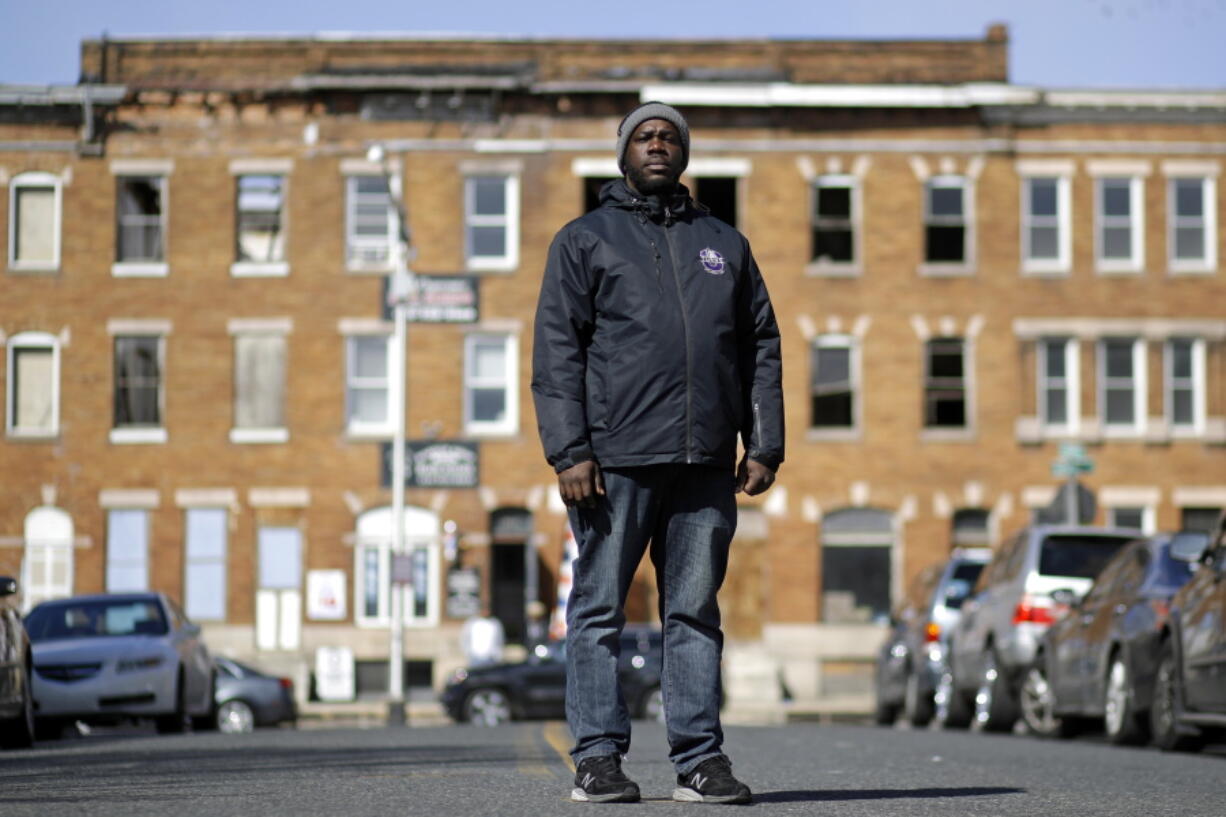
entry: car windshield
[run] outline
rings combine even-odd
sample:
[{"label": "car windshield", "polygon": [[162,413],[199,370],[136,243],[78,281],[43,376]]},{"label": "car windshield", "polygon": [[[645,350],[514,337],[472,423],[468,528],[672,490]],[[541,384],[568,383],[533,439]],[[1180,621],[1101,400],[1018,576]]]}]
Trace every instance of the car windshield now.
[{"label": "car windshield", "polygon": [[945,606],[952,609],[959,609],[970,594],[985,564],[974,562],[957,563],[951,577],[947,582],[945,592]]},{"label": "car windshield", "polygon": [[1109,560],[1122,546],[1136,538],[1129,536],[1070,534],[1053,534],[1046,537],[1042,544],[1039,562],[1039,573],[1043,575],[1092,579],[1096,577]]},{"label": "car windshield", "polygon": [[168,624],[159,604],[149,599],[129,599],[125,600],[93,600],[77,602],[58,602],[37,607],[24,619],[31,643],[46,641],[79,638],[142,635],[158,636],[168,634]]}]

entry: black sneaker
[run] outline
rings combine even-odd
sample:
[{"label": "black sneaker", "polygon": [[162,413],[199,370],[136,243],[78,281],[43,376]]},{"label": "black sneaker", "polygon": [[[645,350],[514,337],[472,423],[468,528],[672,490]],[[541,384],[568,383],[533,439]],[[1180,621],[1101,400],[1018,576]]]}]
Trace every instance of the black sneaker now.
[{"label": "black sneaker", "polygon": [[673,793],[673,799],[677,801],[728,804],[746,804],[751,802],[752,796],[749,787],[735,778],[731,770],[731,764],[726,756],[718,755],[704,761],[686,775],[678,775],[677,786]]},{"label": "black sneaker", "polygon": [[621,769],[621,760],[618,755],[612,754],[585,758],[578,765],[575,777],[575,786],[571,795],[572,800],[582,802],[637,802],[641,799],[638,785],[627,778]]}]

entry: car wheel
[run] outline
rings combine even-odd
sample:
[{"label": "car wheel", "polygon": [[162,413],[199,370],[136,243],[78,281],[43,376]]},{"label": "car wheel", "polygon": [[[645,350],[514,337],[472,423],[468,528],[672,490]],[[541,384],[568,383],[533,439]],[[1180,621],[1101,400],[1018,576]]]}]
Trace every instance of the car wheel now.
[{"label": "car wheel", "polygon": [[990,649],[986,657],[980,683],[975,695],[972,727],[978,731],[1002,732],[1011,729],[1016,719],[1006,680],[994,650]]},{"label": "car wheel", "polygon": [[156,729],[159,734],[178,734],[187,730],[190,719],[187,711],[185,678],[181,669],[176,680],[175,695],[175,708],[172,713],[156,718]]},{"label": "car wheel", "polygon": [[1204,743],[1199,735],[1182,734],[1179,730],[1179,716],[1182,708],[1179,696],[1178,673],[1172,645],[1168,642],[1162,647],[1155,679],[1154,699],[1150,711],[1150,724],[1153,743],[1166,751],[1198,751]]},{"label": "car wheel", "polygon": [[964,729],[969,725],[972,713],[966,699],[955,687],[952,669],[946,666],[939,678],[933,695],[934,711],[934,719],[937,725],[944,729]]},{"label": "car wheel", "polygon": [[642,718],[661,724],[665,723],[665,711],[661,686],[657,686],[648,690],[643,697],[640,712]]},{"label": "car wheel", "polygon": [[28,665],[24,675],[24,697],[21,712],[16,717],[0,723],[0,744],[5,748],[27,748],[33,744],[36,730],[34,714],[32,686],[30,671]]},{"label": "car wheel", "polygon": [[927,726],[932,719],[934,714],[933,697],[931,693],[924,693],[920,691],[920,683],[919,673],[913,670],[909,672],[905,683],[904,700],[904,715],[906,719],[912,726],[917,728]]},{"label": "car wheel", "polygon": [[511,721],[511,712],[509,700],[503,691],[493,688],[476,689],[468,695],[463,704],[463,710],[464,720],[477,726],[497,726]]},{"label": "car wheel", "polygon": [[1143,721],[1138,715],[1135,702],[1132,680],[1122,656],[1116,655],[1111,662],[1105,686],[1104,699],[1104,725],[1107,738],[1113,743],[1122,745],[1141,743],[1145,738]]},{"label": "car wheel", "polygon": [[219,731],[225,734],[242,734],[254,731],[255,725],[254,712],[248,704],[240,700],[230,700],[223,703],[217,708],[216,717],[216,726]]},{"label": "car wheel", "polygon": [[1044,660],[1041,655],[1028,671],[1021,688],[1019,701],[1022,720],[1027,730],[1034,735],[1047,738],[1058,737],[1062,738],[1071,737],[1073,731],[1071,722],[1056,715],[1056,698],[1044,665]]}]

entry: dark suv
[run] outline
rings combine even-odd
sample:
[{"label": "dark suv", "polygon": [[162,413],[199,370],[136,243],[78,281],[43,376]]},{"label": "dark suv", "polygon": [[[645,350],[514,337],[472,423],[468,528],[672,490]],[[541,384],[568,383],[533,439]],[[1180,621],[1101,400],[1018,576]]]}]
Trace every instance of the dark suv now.
[{"label": "dark suv", "polygon": [[1171,556],[1197,565],[1193,576],[1172,599],[1161,648],[1150,715],[1153,743],[1165,749],[1198,750],[1213,732],[1226,730],[1226,626],[1222,621],[1226,613],[1226,520],[1225,516],[1213,536],[1197,531],[1184,531],[1176,535],[1171,544]]},{"label": "dark suv", "polygon": [[31,675],[31,651],[29,642],[17,604],[18,582],[10,577],[0,575],[0,746],[18,748],[31,746],[34,738],[34,714]]},{"label": "dark suv", "polygon": [[[498,725],[513,719],[565,717],[566,662],[564,641],[553,641],[537,647],[524,662],[465,668],[456,671],[440,695],[440,700],[450,717],[457,721],[486,726]],[[618,671],[622,692],[632,716],[657,720],[663,719],[660,677],[662,666],[662,633],[654,628],[627,626],[622,635]]]}]

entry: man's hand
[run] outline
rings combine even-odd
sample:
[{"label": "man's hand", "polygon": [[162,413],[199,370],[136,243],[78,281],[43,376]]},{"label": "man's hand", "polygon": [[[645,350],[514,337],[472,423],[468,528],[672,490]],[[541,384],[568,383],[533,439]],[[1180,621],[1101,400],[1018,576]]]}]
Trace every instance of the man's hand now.
[{"label": "man's hand", "polygon": [[735,493],[743,492],[750,496],[761,494],[770,488],[775,479],[775,471],[745,455],[738,466]]},{"label": "man's hand", "polygon": [[559,473],[558,478],[560,495],[566,506],[595,507],[597,503],[597,497],[606,495],[603,480],[599,466],[595,461],[586,461],[577,464]]}]

